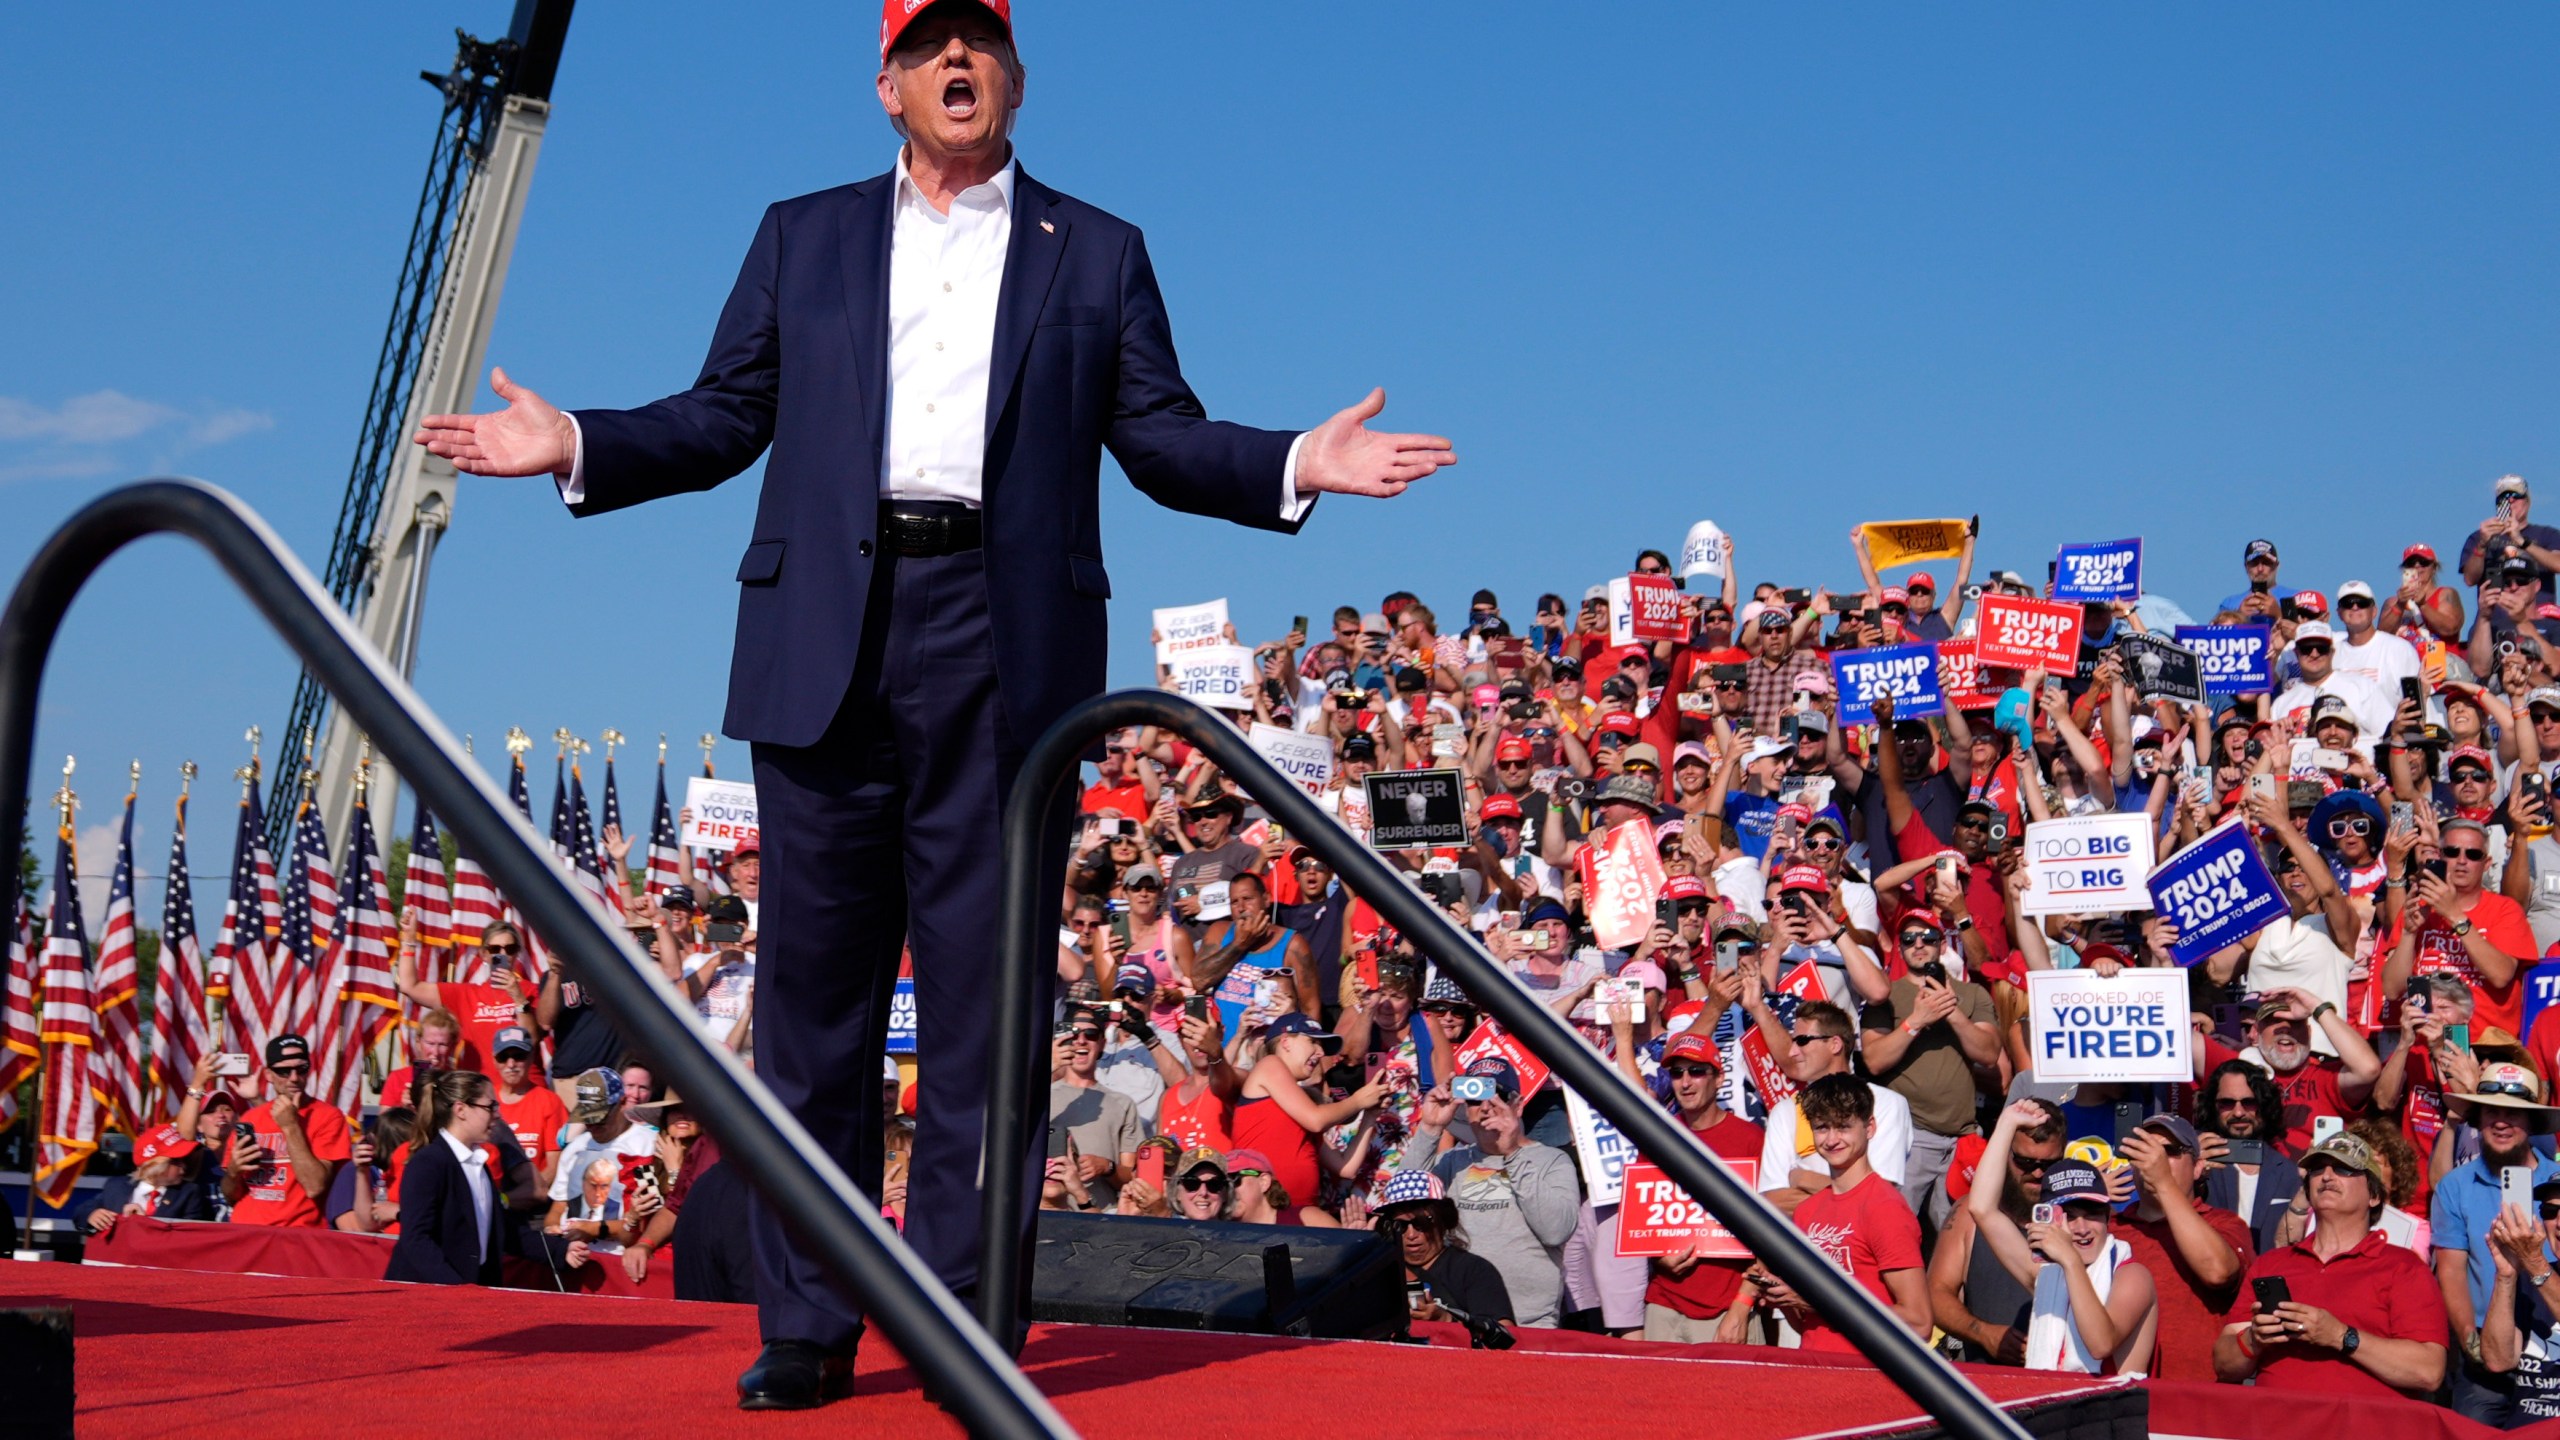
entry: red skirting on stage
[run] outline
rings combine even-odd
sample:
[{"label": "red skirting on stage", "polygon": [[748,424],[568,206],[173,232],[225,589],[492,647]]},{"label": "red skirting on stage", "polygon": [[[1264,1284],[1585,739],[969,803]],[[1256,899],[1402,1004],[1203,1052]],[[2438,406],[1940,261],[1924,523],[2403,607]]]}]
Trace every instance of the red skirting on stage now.
[{"label": "red skirting on stage", "polygon": [[[394,1243],[393,1237],[308,1228],[279,1228],[127,1216],[105,1236],[86,1240],[86,1258],[96,1263],[224,1273],[379,1280],[385,1272]],[[673,1300],[672,1251],[655,1254],[645,1280],[634,1285],[617,1257],[600,1257],[583,1266],[556,1272],[542,1261],[509,1256],[504,1265],[507,1283],[514,1288],[612,1296],[640,1296]]]}]

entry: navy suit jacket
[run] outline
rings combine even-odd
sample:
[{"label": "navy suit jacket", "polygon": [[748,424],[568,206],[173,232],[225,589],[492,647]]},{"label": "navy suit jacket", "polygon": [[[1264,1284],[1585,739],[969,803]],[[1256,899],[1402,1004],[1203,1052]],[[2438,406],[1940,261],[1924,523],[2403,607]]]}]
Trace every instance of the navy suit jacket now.
[{"label": "navy suit jacket", "polygon": [[[154,1218],[173,1220],[211,1221],[217,1218],[213,1192],[202,1178],[189,1178],[170,1186],[162,1196]],[[134,1198],[135,1183],[131,1175],[110,1177],[103,1183],[92,1208],[117,1213]]]},{"label": "navy suit jacket", "polygon": [[[895,173],[778,203],[765,211],[694,388],[632,411],[576,411],[583,438],[584,497],[572,510],[586,516],[723,483],[770,448],[753,535],[735,575],[742,589],[724,731],[733,738],[798,746],[819,740],[842,704],[855,671],[876,560],[878,484],[885,446],[891,240]],[[1211,420],[1180,374],[1166,310],[1139,230],[1019,173],[991,353],[981,520],[1000,688],[1017,743],[1027,747],[1061,712],[1104,686],[1109,585],[1099,531],[1098,463],[1106,445],[1140,490],[1173,509],[1282,532],[1283,465],[1295,435]]]},{"label": "navy suit jacket", "polygon": [[502,1266],[505,1202],[492,1176],[492,1210],[484,1263],[476,1214],[462,1162],[439,1133],[418,1149],[403,1172],[398,1198],[401,1229],[384,1276],[386,1280],[449,1284],[498,1285]]}]

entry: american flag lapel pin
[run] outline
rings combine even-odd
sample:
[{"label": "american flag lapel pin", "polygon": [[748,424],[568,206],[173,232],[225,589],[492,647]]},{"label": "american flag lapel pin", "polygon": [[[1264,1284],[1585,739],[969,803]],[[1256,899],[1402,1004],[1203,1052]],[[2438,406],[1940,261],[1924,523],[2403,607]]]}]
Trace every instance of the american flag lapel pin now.
[{"label": "american flag lapel pin", "polygon": [[1049,220],[1044,218],[1040,222],[1040,228],[1045,232],[1051,234],[1055,234],[1055,228],[1053,223]]}]

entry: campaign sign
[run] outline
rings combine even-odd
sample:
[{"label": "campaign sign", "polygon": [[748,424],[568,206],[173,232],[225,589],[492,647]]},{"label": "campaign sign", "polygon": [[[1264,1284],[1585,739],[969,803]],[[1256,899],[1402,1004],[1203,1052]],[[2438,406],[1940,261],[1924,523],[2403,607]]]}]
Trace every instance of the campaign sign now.
[{"label": "campaign sign", "polygon": [[1327,792],[1332,773],[1332,748],[1326,737],[1256,721],[1251,727],[1249,739],[1253,749],[1284,776],[1312,796],[1321,796]]},{"label": "campaign sign", "polygon": [[2177,969],[2126,969],[2109,980],[2087,970],[2031,971],[2027,976],[2032,1073],[2036,1082],[2190,1082],[2194,1077],[2187,974]]},{"label": "campaign sign", "polygon": [[1501,1059],[1509,1064],[1519,1079],[1521,1095],[1525,1097],[1537,1094],[1550,1077],[1551,1070],[1515,1038],[1503,1031],[1497,1021],[1486,1020],[1454,1052],[1455,1074],[1463,1074],[1469,1066],[1485,1058]]},{"label": "campaign sign", "polygon": [[1981,666],[2022,669],[2041,668],[2054,677],[2071,675],[2078,659],[2083,612],[2077,603],[2061,603],[1985,593],[1980,599],[1977,653]]},{"label": "campaign sign", "polygon": [[1689,632],[1681,611],[1679,592],[1667,575],[1630,575],[1608,581],[1611,625],[1611,646],[1686,640]]},{"label": "campaign sign", "polygon": [[759,836],[757,801],[753,783],[696,776],[687,780],[685,808],[690,814],[679,834],[679,843],[696,851],[729,851]]},{"label": "campaign sign", "polygon": [[1713,520],[1700,520],[1689,529],[1679,557],[1679,573],[1687,580],[1721,581],[1724,569],[1726,537]]},{"label": "campaign sign", "polygon": [[2176,642],[2194,653],[2200,661],[2204,691],[2211,696],[2266,693],[2274,687],[2268,628],[2252,625],[2222,625],[2218,626],[2178,626],[2174,632]]},{"label": "campaign sign", "polygon": [[1619,1203],[1626,1169],[1640,1159],[1635,1145],[1574,1090],[1565,1086],[1563,1090],[1589,1202],[1596,1206]]},{"label": "campaign sign", "polygon": [[2058,549],[2052,596],[2056,601],[2093,602],[2129,601],[2139,599],[2142,546],[2140,538],[2062,546]]},{"label": "campaign sign", "polygon": [[1892,695],[1895,719],[1922,718],[1943,714],[1945,706],[1940,687],[1939,658],[1935,646],[1924,643],[1835,652],[1829,657],[1841,716],[1850,723],[1871,715],[1877,694]]},{"label": "campaign sign", "polygon": [[2024,831],[2029,886],[2020,903],[2020,912],[2032,915],[2113,912],[2150,908],[2150,898],[2145,886],[2152,870],[2154,853],[2152,821],[2147,814],[2104,814],[2029,823]]},{"label": "campaign sign", "polygon": [[2195,651],[2152,634],[2133,631],[2122,636],[2117,643],[2125,672],[2134,685],[2137,696],[2146,701],[2166,700],[2186,704],[2204,704],[2206,691],[2201,658]]},{"label": "campaign sign", "polygon": [[1170,666],[1177,693],[1211,709],[1244,710],[1252,709],[1252,688],[1256,682],[1253,654],[1244,647],[1223,644],[1187,651],[1175,657]]},{"label": "campaign sign", "polygon": [[1667,878],[1658,855],[1654,829],[1649,821],[1638,818],[1593,837],[1576,858],[1590,922],[1596,943],[1608,949],[1627,949],[1643,943],[1653,926],[1657,902]]},{"label": "campaign sign", "polygon": [[1461,846],[1468,844],[1460,772],[1451,768],[1430,770],[1378,772],[1364,777],[1373,848],[1383,850]]},{"label": "campaign sign", "polygon": [[901,976],[895,982],[888,1023],[886,1050],[891,1055],[912,1055],[916,1053],[916,1005],[915,982],[911,977]]},{"label": "campaign sign", "polygon": [[1975,640],[1965,639],[1940,642],[1937,646],[1939,688],[1944,708],[1966,710],[1988,707],[1998,700],[2000,688],[1985,689]]},{"label": "campaign sign", "polygon": [[2542,1011],[2556,999],[2560,999],[2560,960],[2547,960],[2525,971],[2525,997],[2521,1034],[2530,1036],[2535,1021]]},{"label": "campaign sign", "polygon": [[2173,921],[2179,933],[2172,951],[2179,966],[2188,966],[2252,934],[2290,912],[2288,906],[2240,818],[2235,816],[2154,869],[2148,884],[2154,909]]},{"label": "campaign sign", "polygon": [[[1713,1217],[1677,1183],[1650,1161],[1638,1160],[1628,1168],[1617,1222],[1616,1253],[1620,1258],[1667,1256],[1688,1248],[1708,1259],[1752,1259],[1750,1249]],[[1746,1190],[1756,1191],[1757,1159],[1714,1159],[1735,1174]]]},{"label": "campaign sign", "polygon": [[1223,598],[1203,604],[1156,609],[1153,613],[1156,635],[1156,659],[1159,664],[1171,665],[1184,654],[1229,644],[1225,632],[1229,623],[1228,602]]}]

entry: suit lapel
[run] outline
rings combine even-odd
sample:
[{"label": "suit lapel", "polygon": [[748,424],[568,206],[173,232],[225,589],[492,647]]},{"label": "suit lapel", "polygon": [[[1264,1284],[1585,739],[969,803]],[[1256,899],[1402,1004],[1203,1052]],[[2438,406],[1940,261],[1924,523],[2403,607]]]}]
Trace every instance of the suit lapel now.
[{"label": "suit lapel", "polygon": [[[989,442],[1016,386],[1032,334],[1056,274],[1068,236],[1069,225],[1052,209],[1056,196],[1024,172],[1017,172],[1013,218],[990,356],[986,427]],[[986,472],[991,481],[994,466]]]},{"label": "suit lapel", "polygon": [[894,171],[868,182],[839,213],[839,251],[845,310],[854,365],[855,399],[869,444],[866,454],[876,467],[886,437],[881,424],[885,408],[889,261],[896,183]]}]

